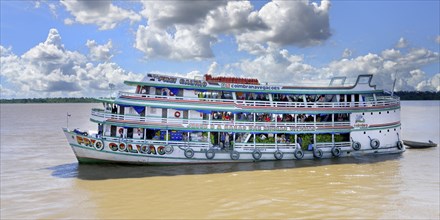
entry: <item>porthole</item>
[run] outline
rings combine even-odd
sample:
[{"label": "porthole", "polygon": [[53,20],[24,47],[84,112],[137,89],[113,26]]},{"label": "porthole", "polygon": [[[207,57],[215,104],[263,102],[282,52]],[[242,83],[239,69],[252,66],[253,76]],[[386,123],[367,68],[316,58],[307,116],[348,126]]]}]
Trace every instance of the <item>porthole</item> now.
[{"label": "porthole", "polygon": [[381,114],[381,112],[378,113]]},{"label": "porthole", "polygon": [[390,132],[389,128],[387,131],[388,132]]},{"label": "porthole", "polygon": [[389,111],[387,111],[387,114],[389,114]]},{"label": "porthole", "polygon": [[365,113],[362,113],[362,115],[365,115]]},{"label": "porthole", "polygon": [[371,112],[371,115],[373,115],[373,112]]},{"label": "porthole", "polygon": [[383,132],[381,131],[380,129],[379,133]]},{"label": "porthole", "polygon": [[363,133],[364,134],[366,134],[365,130]]},{"label": "porthole", "polygon": [[396,128],[394,128],[394,131],[396,131]]}]

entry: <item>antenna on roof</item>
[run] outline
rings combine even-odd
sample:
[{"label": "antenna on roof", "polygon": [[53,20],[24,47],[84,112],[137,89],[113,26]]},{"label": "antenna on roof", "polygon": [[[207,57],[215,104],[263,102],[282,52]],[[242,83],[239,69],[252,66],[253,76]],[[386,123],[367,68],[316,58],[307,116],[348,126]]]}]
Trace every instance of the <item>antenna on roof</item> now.
[{"label": "antenna on roof", "polygon": [[397,77],[397,73],[396,71],[394,82],[393,81],[393,86],[391,92],[391,96],[394,96],[394,91],[396,83]]}]

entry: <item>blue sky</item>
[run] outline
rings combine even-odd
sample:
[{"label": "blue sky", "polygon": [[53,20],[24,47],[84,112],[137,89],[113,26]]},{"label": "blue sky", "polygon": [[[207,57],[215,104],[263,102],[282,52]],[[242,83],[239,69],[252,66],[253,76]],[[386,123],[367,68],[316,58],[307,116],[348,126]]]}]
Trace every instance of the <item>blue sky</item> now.
[{"label": "blue sky", "polygon": [[139,80],[148,72],[194,77],[208,73],[215,75],[232,75],[259,78],[261,82],[298,84],[340,76],[354,77],[358,74],[374,74],[375,83],[388,91],[396,78],[396,90],[427,90],[440,91],[439,49],[440,45],[440,1],[243,1],[237,2],[215,1],[50,1],[1,1],[0,47],[1,51],[1,98],[104,96],[109,93],[108,84],[113,83],[120,89],[124,89],[123,80]]}]

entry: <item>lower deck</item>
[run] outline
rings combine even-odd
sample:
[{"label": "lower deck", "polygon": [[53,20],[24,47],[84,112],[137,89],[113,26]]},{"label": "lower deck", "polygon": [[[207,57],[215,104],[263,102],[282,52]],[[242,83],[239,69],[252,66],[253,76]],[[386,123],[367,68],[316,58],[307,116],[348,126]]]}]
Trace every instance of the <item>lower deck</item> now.
[{"label": "lower deck", "polygon": [[319,159],[330,158],[358,156],[380,154],[402,153],[405,149],[400,141],[388,142],[382,139],[378,139],[370,140],[370,143],[351,141],[312,144],[306,147],[301,147],[300,143],[264,143],[217,145],[212,145],[207,142],[193,142],[175,141],[139,140],[103,137],[96,136],[83,135],[64,129],[65,134],[76,156],[80,162],[94,161],[123,163],[144,164],[180,164],[203,163],[246,162],[260,161],[281,160]]}]

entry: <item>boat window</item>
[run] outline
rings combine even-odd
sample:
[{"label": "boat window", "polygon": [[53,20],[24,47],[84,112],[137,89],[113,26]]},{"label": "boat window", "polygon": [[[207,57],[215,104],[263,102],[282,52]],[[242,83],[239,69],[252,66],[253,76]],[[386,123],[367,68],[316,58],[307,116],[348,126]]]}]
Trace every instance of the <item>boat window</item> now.
[{"label": "boat window", "polygon": [[350,134],[348,133],[338,133],[334,135],[334,138],[335,142],[346,142],[350,141]]},{"label": "boat window", "polygon": [[127,138],[133,138],[133,128],[127,128]]},{"label": "boat window", "polygon": [[223,91],[222,93],[221,91],[221,99],[233,99],[232,92],[227,91]]},{"label": "boat window", "polygon": [[335,121],[341,122],[345,122],[350,120],[350,118],[348,113],[338,113],[340,114],[336,114],[335,117]]},{"label": "boat window", "polygon": [[228,120],[233,120],[233,114],[230,112],[229,112],[216,111],[211,113],[213,121],[214,120],[223,120],[223,121],[225,120],[230,121]]},{"label": "boat window", "polygon": [[136,91],[136,93],[143,94],[149,94],[150,87],[146,86],[142,86],[139,90]]},{"label": "boat window", "polygon": [[116,129],[117,131],[116,126],[112,125],[111,125],[110,130],[110,136],[115,137],[116,135]]}]

